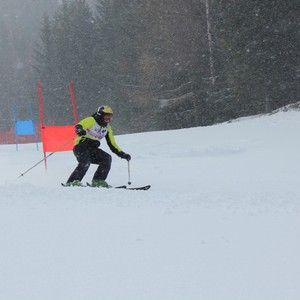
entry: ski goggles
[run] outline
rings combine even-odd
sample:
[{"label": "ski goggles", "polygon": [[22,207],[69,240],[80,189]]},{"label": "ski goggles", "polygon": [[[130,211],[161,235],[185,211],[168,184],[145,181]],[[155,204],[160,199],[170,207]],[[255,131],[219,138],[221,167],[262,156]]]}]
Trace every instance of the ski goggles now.
[{"label": "ski goggles", "polygon": [[111,115],[105,115],[104,114],[103,119],[105,122],[110,122],[111,121],[113,116]]}]

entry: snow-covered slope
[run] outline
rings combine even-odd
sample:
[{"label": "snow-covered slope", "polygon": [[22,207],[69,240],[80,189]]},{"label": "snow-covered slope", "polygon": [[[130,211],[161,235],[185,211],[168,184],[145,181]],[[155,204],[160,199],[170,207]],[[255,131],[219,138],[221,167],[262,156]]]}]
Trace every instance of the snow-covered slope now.
[{"label": "snow-covered slope", "polygon": [[[59,183],[66,180],[77,164],[71,152],[56,153],[49,158],[47,173],[42,163],[19,179],[19,175],[43,158],[42,151],[36,151],[35,145],[19,145],[19,151],[15,151],[15,145],[0,146],[0,300],[99,300],[169,300],[300,300],[300,181],[300,111],[289,111],[261,117],[243,119],[239,121],[207,127],[117,136],[116,140],[124,150],[132,155],[131,168],[132,186],[151,184],[152,188],[147,192],[109,189],[73,188],[62,188]],[[109,184],[117,185],[128,183],[127,162],[114,156],[112,169],[108,179]],[[84,180],[90,181],[96,167],[92,166]]]}]

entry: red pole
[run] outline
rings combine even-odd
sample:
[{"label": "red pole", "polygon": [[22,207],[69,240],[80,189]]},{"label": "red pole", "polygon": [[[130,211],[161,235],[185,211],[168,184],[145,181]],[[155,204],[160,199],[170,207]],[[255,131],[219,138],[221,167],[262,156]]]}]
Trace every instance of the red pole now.
[{"label": "red pole", "polygon": [[76,125],[78,122],[78,118],[76,108],[74,95],[73,90],[73,85],[71,81],[69,84],[69,90],[72,104],[73,110],[74,118]]}]

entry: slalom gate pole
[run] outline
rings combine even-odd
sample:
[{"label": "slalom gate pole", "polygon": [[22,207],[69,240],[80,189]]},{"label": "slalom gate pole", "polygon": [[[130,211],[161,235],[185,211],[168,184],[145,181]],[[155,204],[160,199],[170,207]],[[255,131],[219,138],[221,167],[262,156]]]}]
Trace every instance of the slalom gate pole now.
[{"label": "slalom gate pole", "polygon": [[128,160],[128,184],[131,185],[130,176],[130,163]]},{"label": "slalom gate pole", "polygon": [[73,141],[77,136],[74,137],[63,144],[56,149],[45,157],[45,158],[42,159],[34,165],[25,171],[25,172],[20,174],[18,178],[18,179],[22,177],[31,170],[41,163],[46,159],[55,153],[59,151],[65,147],[67,145]]}]

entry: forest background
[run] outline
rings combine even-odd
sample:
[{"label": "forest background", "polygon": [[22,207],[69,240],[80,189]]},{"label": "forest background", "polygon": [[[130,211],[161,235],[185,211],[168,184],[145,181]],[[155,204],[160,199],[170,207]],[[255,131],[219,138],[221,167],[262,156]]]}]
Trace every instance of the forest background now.
[{"label": "forest background", "polygon": [[109,104],[115,112],[114,131],[119,134],[134,132],[172,129],[208,125],[242,116],[268,112],[287,104],[299,101],[300,55],[300,0],[227,0],[153,0],[149,1],[135,0],[0,0],[0,130],[6,130],[13,127],[13,106],[17,105],[19,118],[28,118],[27,103],[32,102],[35,119],[40,120],[37,96],[37,82],[43,83],[45,124],[69,125],[74,123],[68,85],[72,81],[79,118],[89,116],[102,104]]}]

